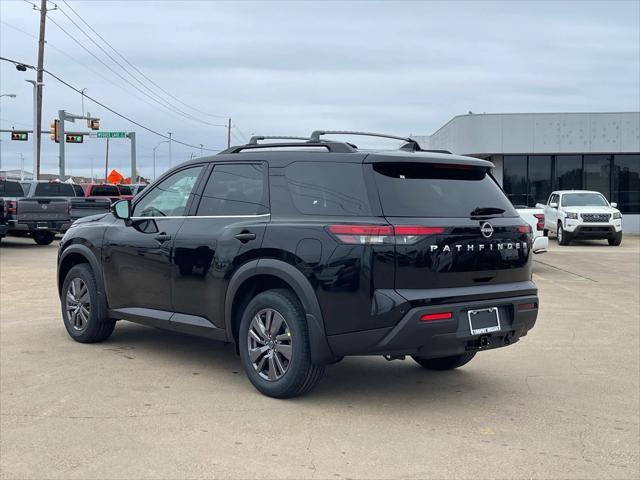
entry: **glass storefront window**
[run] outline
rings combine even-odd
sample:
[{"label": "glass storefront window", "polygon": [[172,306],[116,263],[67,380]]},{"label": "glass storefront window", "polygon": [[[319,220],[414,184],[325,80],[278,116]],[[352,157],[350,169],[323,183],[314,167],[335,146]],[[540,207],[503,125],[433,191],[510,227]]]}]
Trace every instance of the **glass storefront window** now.
[{"label": "glass storefront window", "polygon": [[549,155],[536,155],[528,157],[529,206],[535,206],[536,203],[545,203],[547,200],[552,190],[552,157]]},{"label": "glass storefront window", "polygon": [[508,197],[515,206],[525,205],[529,204],[528,196],[527,173],[527,157],[523,155],[505,155],[503,162],[503,187]]},{"label": "glass storefront window", "polygon": [[640,155],[615,155],[613,167],[613,192],[612,201],[617,202],[619,210],[624,213],[640,214]]},{"label": "glass storefront window", "polygon": [[582,155],[558,155],[556,158],[556,164],[555,168],[556,172],[557,190],[582,189]]},{"label": "glass storefront window", "polygon": [[591,190],[601,192],[609,201],[611,198],[610,182],[611,164],[611,155],[585,155],[583,168],[584,174],[584,190]]}]

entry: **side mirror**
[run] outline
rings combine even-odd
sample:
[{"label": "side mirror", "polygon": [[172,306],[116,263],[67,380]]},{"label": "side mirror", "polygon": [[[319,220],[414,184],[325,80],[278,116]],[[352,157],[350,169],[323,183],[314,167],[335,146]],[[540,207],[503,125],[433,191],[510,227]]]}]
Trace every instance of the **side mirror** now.
[{"label": "side mirror", "polygon": [[617,208],[617,203],[615,202],[611,202],[610,205],[613,208]]},{"label": "side mirror", "polygon": [[124,220],[127,224],[130,220],[131,216],[131,204],[130,200],[121,200],[114,203],[111,207],[111,212],[116,218]]},{"label": "side mirror", "polygon": [[548,205],[552,208],[557,209],[558,207],[558,203],[554,202],[552,202]]}]

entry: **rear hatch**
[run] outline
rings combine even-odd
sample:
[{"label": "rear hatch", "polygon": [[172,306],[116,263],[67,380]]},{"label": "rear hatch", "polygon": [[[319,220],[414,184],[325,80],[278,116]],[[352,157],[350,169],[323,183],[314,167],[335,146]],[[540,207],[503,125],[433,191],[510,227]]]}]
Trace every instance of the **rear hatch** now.
[{"label": "rear hatch", "polygon": [[374,162],[373,173],[385,218],[394,227],[396,251],[395,289],[427,289],[457,287],[525,281],[531,278],[530,250],[531,246],[531,228],[520,217],[491,175],[488,166],[424,162],[393,162]]}]

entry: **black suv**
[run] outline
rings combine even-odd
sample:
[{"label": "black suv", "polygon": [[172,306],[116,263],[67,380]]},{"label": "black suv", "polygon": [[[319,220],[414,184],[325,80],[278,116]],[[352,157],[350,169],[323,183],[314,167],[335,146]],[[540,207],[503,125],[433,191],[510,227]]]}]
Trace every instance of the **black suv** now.
[{"label": "black suv", "polygon": [[[247,145],[233,147],[214,156],[195,159],[171,169],[133,200],[114,203],[111,214],[88,217],[75,222],[59,244],[58,284],[65,327],[74,341],[95,342],[108,339],[118,319],[234,343],[250,381],[263,394],[283,398],[301,395],[320,381],[326,365],[337,362],[345,355],[382,355],[389,359],[403,359],[407,354],[426,369],[448,370],[468,363],[478,351],[510,345],[534,327],[539,303],[531,272],[531,229],[518,215],[491,174],[492,162],[422,149],[411,138],[395,151],[360,151],[354,144],[325,140],[321,135],[340,132],[314,132],[309,139],[294,142],[286,137],[254,137]],[[279,142],[259,143],[274,138]]]}]

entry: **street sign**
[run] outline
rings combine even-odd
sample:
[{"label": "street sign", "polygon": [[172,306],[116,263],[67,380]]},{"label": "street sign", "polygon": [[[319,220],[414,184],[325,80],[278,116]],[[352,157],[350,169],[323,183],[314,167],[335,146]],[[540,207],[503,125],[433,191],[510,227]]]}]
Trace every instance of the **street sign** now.
[{"label": "street sign", "polygon": [[20,131],[13,131],[15,132],[11,132],[11,140],[18,141],[27,141],[28,139],[28,132]]},{"label": "street sign", "polygon": [[126,138],[126,132],[112,132],[102,131],[96,133],[96,137],[99,138]]}]

